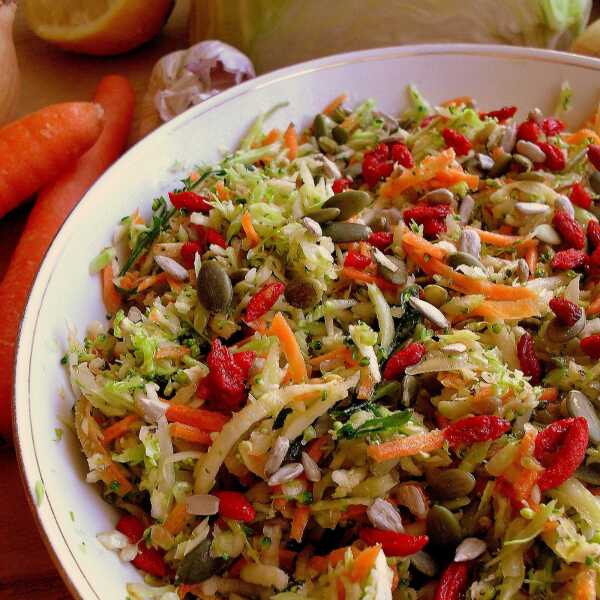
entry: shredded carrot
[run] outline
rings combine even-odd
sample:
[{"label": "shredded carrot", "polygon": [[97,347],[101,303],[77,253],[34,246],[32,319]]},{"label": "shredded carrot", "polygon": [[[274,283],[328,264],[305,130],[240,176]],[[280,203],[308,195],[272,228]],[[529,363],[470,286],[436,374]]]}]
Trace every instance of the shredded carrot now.
[{"label": "shredded carrot", "polygon": [[104,304],[109,314],[113,315],[117,313],[121,306],[121,297],[116,288],[113,281],[113,274],[112,265],[109,264],[102,269],[102,291]]},{"label": "shredded carrot", "polygon": [[277,128],[272,128],[269,132],[264,138],[261,143],[261,146],[266,146],[271,144],[279,140],[281,136],[281,131]]},{"label": "shredded carrot", "polygon": [[[125,496],[128,493],[133,490],[133,486],[124,475],[122,468],[111,460],[109,462],[102,472],[102,481],[110,488],[116,487],[116,493],[121,497]],[[116,481],[117,486],[113,486]]]},{"label": "shredded carrot", "polygon": [[472,309],[469,314],[475,316],[480,316],[489,321],[504,319],[522,319],[541,315],[536,301],[528,299],[519,299],[510,301],[497,301],[487,300]]},{"label": "shredded carrot", "polygon": [[340,521],[351,520],[356,520],[366,514],[367,506],[358,504],[354,505],[350,505],[346,510],[341,513],[340,517]]},{"label": "shredded carrot", "polygon": [[421,452],[429,452],[441,448],[444,442],[444,436],[441,430],[434,430],[424,434],[416,434],[382,443],[378,445],[368,445],[367,454],[377,462],[381,462],[392,459],[415,455]]},{"label": "shredded carrot", "polygon": [[132,223],[137,225],[141,225],[145,224],[145,222],[139,211],[139,209],[136,209],[133,214],[132,217]]},{"label": "shredded carrot", "polygon": [[292,381],[291,373],[289,367],[287,367],[285,371],[282,379],[280,384],[281,386],[286,385]]},{"label": "shredded carrot", "polygon": [[174,422],[170,424],[170,433],[172,437],[192,443],[208,446],[212,444],[212,439],[209,432],[186,424]]},{"label": "shredded carrot", "polygon": [[183,283],[167,275],[167,282],[171,290],[172,291],[178,293],[183,289]]},{"label": "shredded carrot", "polygon": [[392,570],[393,574],[393,578],[391,587],[391,591],[394,592],[399,584],[400,579],[399,577],[398,570],[395,564],[391,564],[393,565],[388,565],[391,570]]},{"label": "shredded carrot", "polygon": [[215,186],[215,191],[219,199],[223,201],[227,200],[231,197],[231,193],[229,189],[225,187],[225,186],[222,180],[218,180]]},{"label": "shredded carrot", "polygon": [[514,231],[513,227],[507,224],[503,224],[499,227],[498,228],[498,232],[505,235],[512,235]]},{"label": "shredded carrot", "polygon": [[377,557],[380,551],[380,545],[374,545],[366,548],[357,556],[352,565],[348,574],[348,578],[353,582],[359,582],[364,580],[369,574],[373,568]]},{"label": "shredded carrot", "polygon": [[347,131],[350,132],[354,129],[357,125],[358,124],[356,115],[353,113],[349,115],[348,115],[341,124],[340,126]]},{"label": "shredded carrot", "polygon": [[498,247],[507,247],[516,245],[523,241],[523,238],[517,236],[502,234],[497,232],[493,232],[470,227],[469,229],[476,232],[479,236],[482,243],[483,242]]},{"label": "shredded carrot", "polygon": [[441,247],[433,244],[421,236],[414,233],[407,228],[404,228],[402,235],[402,241],[403,245],[410,246],[413,251],[431,256],[440,260],[443,260],[447,254],[447,251]]},{"label": "shredded carrot", "polygon": [[352,351],[347,346],[340,346],[328,352],[309,359],[309,364],[314,367],[317,367],[325,361],[332,360],[338,358],[342,359],[347,367],[353,367],[358,365],[358,361],[355,360],[352,355]]},{"label": "shredded carrot", "polygon": [[136,415],[129,415],[103,430],[102,435],[103,436],[102,440],[104,445],[106,446],[116,439],[123,436],[132,428],[133,424],[140,421],[139,417]]},{"label": "shredded carrot", "polygon": [[586,311],[587,316],[590,316],[595,315],[600,312],[600,294],[595,298],[593,299],[591,303],[587,306]]},{"label": "shredded carrot", "polygon": [[360,367],[360,378],[359,383],[357,389],[357,398],[361,400],[366,400],[370,398],[374,390],[375,386],[375,382],[371,374],[369,367]]},{"label": "shredded carrot", "polygon": [[260,238],[255,229],[252,222],[252,219],[249,213],[245,211],[241,219],[241,224],[244,231],[248,240],[250,247],[255,248],[260,242]]},{"label": "shredded carrot", "polygon": [[544,388],[540,396],[539,400],[547,402],[554,402],[558,399],[559,393],[557,387],[547,387],[549,388]]},{"label": "shredded carrot", "polygon": [[527,263],[531,277],[534,274],[537,266],[538,258],[538,244],[532,244],[525,250],[525,260]]},{"label": "shredded carrot", "polygon": [[479,176],[464,172],[462,169],[450,168],[445,168],[435,175],[436,176],[427,182],[428,187],[434,188],[445,187],[449,187],[461,182],[467,183],[469,189],[477,189],[479,182]]},{"label": "shredded carrot", "polygon": [[588,128],[584,128],[570,134],[563,134],[562,136],[563,140],[569,144],[573,144],[575,145],[580,144],[588,140],[592,140],[594,144],[600,144],[600,135],[594,131]]},{"label": "shredded carrot", "polygon": [[124,275],[120,278],[119,285],[122,289],[129,290],[134,290],[137,286],[139,279],[139,273],[136,271],[129,271]]},{"label": "shredded carrot", "polygon": [[278,338],[288,362],[288,366],[292,379],[295,383],[299,383],[307,379],[307,371],[305,362],[298,343],[293,332],[282,313],[278,311],[273,320],[269,331],[270,335],[274,335]]},{"label": "shredded carrot", "polygon": [[370,283],[374,283],[381,289],[387,291],[394,292],[394,293],[398,291],[398,286],[389,282],[383,278],[369,274],[352,267],[343,267],[341,273],[343,277],[365,284]]},{"label": "shredded carrot", "polygon": [[469,106],[473,106],[474,102],[472,97],[467,95],[468,96],[461,96],[447,100],[442,102],[440,106],[447,107],[462,105]]},{"label": "shredded carrot", "polygon": [[544,525],[543,528],[544,532],[551,532],[557,529],[558,525],[559,524],[555,521],[548,520]]},{"label": "shredded carrot", "polygon": [[345,92],[335,98],[323,109],[322,114],[329,115],[331,114],[340,106],[347,100],[348,96]]},{"label": "shredded carrot", "polygon": [[522,468],[513,483],[513,487],[516,499],[520,501],[524,501],[528,499],[531,494],[532,489],[538,478],[538,473],[530,469]]},{"label": "shredded carrot", "polygon": [[289,160],[293,160],[296,158],[298,150],[298,140],[296,131],[293,123],[290,123],[284,134],[283,138],[284,144],[287,149],[287,153]]},{"label": "shredded carrot", "polygon": [[576,575],[574,582],[575,588],[575,593],[574,600],[596,600],[596,573],[591,569],[584,569]]},{"label": "shredded carrot", "polygon": [[190,517],[189,513],[187,511],[187,507],[185,502],[179,502],[174,505],[167,517],[163,525],[163,526],[171,535],[176,536],[184,529]]},{"label": "shredded carrot", "polygon": [[156,275],[152,275],[142,278],[139,283],[137,289],[138,292],[142,292],[149,288],[167,281],[167,272],[162,272]]},{"label": "shredded carrot", "polygon": [[330,438],[327,434],[319,437],[312,440],[308,444],[306,452],[316,463],[319,463],[322,458],[324,454],[324,448],[330,440]]},{"label": "shredded carrot", "polygon": [[303,534],[310,517],[310,507],[303,505],[297,506],[294,511],[294,515],[292,521],[290,535],[291,538],[298,542],[302,541]]},{"label": "shredded carrot", "polygon": [[175,404],[171,404],[166,411],[167,421],[180,423],[210,432],[215,431],[220,431],[224,425],[229,421],[229,417],[221,413],[199,408],[192,408],[188,406]]},{"label": "shredded carrot", "polygon": [[169,346],[164,346],[158,349],[154,355],[155,359],[174,359],[179,360],[190,353],[190,349],[188,347],[175,345],[171,345]]}]

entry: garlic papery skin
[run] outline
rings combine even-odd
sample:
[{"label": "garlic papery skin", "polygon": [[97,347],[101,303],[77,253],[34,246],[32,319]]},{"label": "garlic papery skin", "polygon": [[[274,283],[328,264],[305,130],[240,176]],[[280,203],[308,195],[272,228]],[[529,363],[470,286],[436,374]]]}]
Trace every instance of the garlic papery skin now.
[{"label": "garlic papery skin", "polygon": [[4,124],[10,120],[14,114],[19,94],[19,71],[13,37],[13,27],[17,5],[16,0],[0,0],[0,126]]}]

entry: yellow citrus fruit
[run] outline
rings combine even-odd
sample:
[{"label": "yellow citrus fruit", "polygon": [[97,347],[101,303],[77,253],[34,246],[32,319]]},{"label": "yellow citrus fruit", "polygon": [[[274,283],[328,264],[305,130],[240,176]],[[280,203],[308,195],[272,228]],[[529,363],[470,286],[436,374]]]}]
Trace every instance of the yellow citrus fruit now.
[{"label": "yellow citrus fruit", "polygon": [[174,5],[174,0],[26,0],[26,14],[29,25],[37,36],[66,50],[95,55],[113,55],[128,51],[146,42],[158,33],[166,21]]}]

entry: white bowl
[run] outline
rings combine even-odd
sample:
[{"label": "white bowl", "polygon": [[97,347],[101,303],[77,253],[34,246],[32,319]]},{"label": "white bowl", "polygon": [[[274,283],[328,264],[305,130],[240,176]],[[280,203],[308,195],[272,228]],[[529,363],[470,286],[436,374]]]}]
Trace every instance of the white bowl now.
[{"label": "white bowl", "polygon": [[[140,580],[135,568],[120,562],[115,553],[105,550],[96,540],[97,533],[114,528],[116,512],[102,500],[96,487],[85,482],[86,465],[74,436],[60,421],[68,418],[73,401],[60,359],[65,349],[68,321],[82,334],[91,320],[104,318],[99,277],[89,275],[89,262],[109,242],[118,220],[142,204],[147,214],[152,198],[174,187],[177,176],[173,169],[176,160],[186,165],[218,159],[218,148],[233,147],[258,113],[286,100],[290,104],[275,114],[272,124],[283,128],[291,119],[301,126],[340,92],[348,91],[351,104],[373,96],[383,110],[396,113],[405,105],[407,83],[413,83],[433,102],[471,94],[485,110],[515,104],[525,113],[535,106],[552,112],[562,81],[569,80],[575,93],[570,126],[580,125],[592,112],[598,99],[600,60],[547,51],[492,46],[432,45],[370,50],[324,58],[268,74],[227,91],[186,112],[133,147],[90,190],[65,223],[48,252],[37,277],[24,316],[18,345],[14,407],[16,439],[24,479],[41,532],[67,585],[76,597],[86,600],[112,600],[125,597],[125,583]],[[35,483],[42,482],[47,494],[38,507],[35,501]],[[54,428],[66,429],[62,441],[55,441]]]}]

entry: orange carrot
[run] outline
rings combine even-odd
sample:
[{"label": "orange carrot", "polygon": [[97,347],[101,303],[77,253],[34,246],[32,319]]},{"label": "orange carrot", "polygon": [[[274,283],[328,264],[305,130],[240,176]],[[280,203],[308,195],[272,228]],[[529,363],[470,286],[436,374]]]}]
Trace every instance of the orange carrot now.
[{"label": "orange carrot", "polygon": [[296,131],[293,123],[290,123],[284,134],[283,138],[284,144],[287,149],[287,153],[289,160],[293,160],[296,158],[298,149],[298,140]]},{"label": "orange carrot", "polygon": [[548,388],[544,388],[540,396],[539,400],[547,402],[554,402],[558,399],[559,393],[557,387],[550,387]]},{"label": "orange carrot", "polygon": [[274,335],[278,338],[288,362],[288,366],[292,379],[296,383],[301,383],[307,379],[307,371],[305,361],[293,332],[281,312],[278,312],[275,316],[269,330],[270,335]]},{"label": "orange carrot", "polygon": [[402,241],[403,245],[410,246],[413,251],[421,254],[425,254],[443,260],[447,254],[447,252],[444,248],[435,245],[428,241],[424,238],[414,233],[407,228],[405,228],[402,233]]},{"label": "orange carrot", "polygon": [[143,278],[139,282],[137,287],[137,291],[140,292],[144,291],[149,288],[159,284],[167,282],[167,272],[162,272],[155,275],[150,275]]},{"label": "orange carrot", "polygon": [[474,104],[472,96],[461,96],[444,101],[439,105],[444,107],[448,107],[460,105],[472,106]]},{"label": "orange carrot", "polygon": [[[0,313],[0,369],[4,375],[0,380],[0,434],[9,436],[10,427],[10,406],[12,395],[12,372],[14,360],[14,347],[21,318],[38,267],[54,237],[56,232],[70,212],[100,175],[113,163],[125,147],[133,116],[134,93],[128,81],[120,76],[109,76],[102,79],[96,91],[94,99],[104,110],[104,129],[95,144],[67,171],[52,184],[41,191],[28,219],[20,240],[12,255],[10,266],[0,286],[0,305],[4,308]],[[52,172],[53,179],[61,173]],[[29,154],[37,162],[37,155]]]},{"label": "orange carrot", "polygon": [[349,368],[355,366],[359,363],[352,357],[352,352],[347,346],[339,346],[339,347],[320,355],[314,357],[309,360],[310,365],[317,368],[322,362],[338,358],[342,359]]},{"label": "orange carrot", "polygon": [[442,447],[444,440],[444,436],[441,430],[434,430],[430,432],[422,434],[416,434],[390,441],[377,445],[369,445],[367,449],[367,454],[377,462],[381,462],[392,459],[415,455],[421,452],[430,452]]},{"label": "orange carrot", "polygon": [[139,273],[136,271],[129,271],[119,279],[119,287],[128,290],[134,290],[137,286],[139,279]]},{"label": "orange carrot", "polygon": [[428,181],[428,185],[433,188],[448,187],[464,181],[468,185],[469,189],[476,189],[479,184],[479,176],[464,172],[462,169],[445,168],[439,172],[436,176]]},{"label": "orange carrot", "polygon": [[295,508],[291,526],[290,535],[291,538],[298,542],[302,541],[303,534],[310,517],[310,508],[304,505],[300,505]]},{"label": "orange carrot", "polygon": [[364,580],[370,573],[374,566],[376,558],[380,551],[380,546],[378,545],[368,547],[361,552],[355,559],[348,574],[349,579],[354,582],[359,582]]},{"label": "orange carrot", "polygon": [[185,405],[171,404],[166,411],[167,421],[180,423],[203,430],[211,432],[216,431],[220,431],[229,420],[227,416],[221,413],[199,408],[192,408]]},{"label": "orange carrot", "polygon": [[113,272],[112,265],[109,264],[102,269],[102,289],[103,301],[108,314],[115,315],[120,308],[122,299],[116,288],[116,287],[113,281]]},{"label": "orange carrot", "polygon": [[190,348],[183,346],[167,346],[158,348],[154,356],[155,359],[181,359],[190,353]]},{"label": "orange carrot", "polygon": [[346,510],[341,513],[340,517],[340,521],[349,520],[355,520],[365,515],[367,510],[367,506],[358,504],[349,506]]},{"label": "orange carrot", "polygon": [[215,186],[215,190],[217,195],[220,200],[224,201],[229,199],[231,195],[230,189],[226,188],[222,180],[218,180]]},{"label": "orange carrot", "polygon": [[389,282],[381,277],[375,276],[355,268],[351,267],[343,267],[341,273],[342,276],[360,283],[374,283],[382,290],[393,292],[398,292],[398,286]]},{"label": "orange carrot", "polygon": [[538,248],[537,244],[532,244],[528,246],[525,252],[525,260],[527,263],[529,269],[530,275],[534,274],[537,266],[538,256]]},{"label": "orange carrot", "polygon": [[314,439],[309,443],[306,451],[309,456],[317,463],[321,460],[324,454],[324,448],[330,440],[330,438],[328,435],[324,435]]},{"label": "orange carrot", "polygon": [[479,236],[482,243],[483,242],[498,247],[507,247],[516,245],[523,241],[522,237],[497,233],[470,227],[469,229],[476,232]]},{"label": "orange carrot", "polygon": [[179,502],[174,505],[164,522],[163,526],[171,535],[175,536],[181,532],[184,528],[191,516],[187,511],[187,507],[185,502]]},{"label": "orange carrot", "polygon": [[95,143],[101,133],[103,124],[103,109],[97,104],[85,102],[74,102],[53,105],[26,116],[0,129],[0,218],[41,188],[55,180]]},{"label": "orange carrot", "polygon": [[591,569],[582,569],[576,576],[574,581],[575,589],[575,593],[574,600],[596,600],[596,573]]},{"label": "orange carrot", "polygon": [[526,299],[520,299],[509,301],[496,301],[488,300],[482,303],[471,310],[469,315],[480,316],[487,320],[512,319],[522,319],[541,315],[539,308],[534,300]]},{"label": "orange carrot", "polygon": [[563,134],[562,136],[563,140],[570,144],[580,144],[587,141],[588,139],[592,140],[594,144],[600,144],[600,135],[594,131],[588,128],[584,128],[570,134]]},{"label": "orange carrot", "polygon": [[360,378],[358,386],[356,391],[358,399],[365,400],[370,398],[374,390],[375,386],[375,382],[368,367],[360,367]]},{"label": "orange carrot", "polygon": [[208,446],[212,444],[212,439],[209,432],[186,424],[176,422],[170,424],[170,433],[172,437],[192,443]]},{"label": "orange carrot", "polygon": [[600,312],[600,294],[595,298],[593,299],[591,303],[587,306],[586,311],[587,316],[590,316],[595,315]]},{"label": "orange carrot", "polygon": [[241,219],[241,224],[249,243],[252,248],[256,246],[260,243],[260,238],[257,233],[253,225],[251,215],[246,211],[243,215]]},{"label": "orange carrot", "polygon": [[281,136],[281,131],[277,128],[272,128],[262,141],[260,145],[265,146],[269,145],[277,141]]},{"label": "orange carrot", "polygon": [[129,415],[103,430],[102,434],[103,436],[102,440],[104,445],[106,446],[116,439],[125,435],[132,427],[134,423],[141,421],[137,415]]},{"label": "orange carrot", "polygon": [[330,115],[332,113],[347,100],[348,97],[346,93],[343,93],[335,98],[323,109],[322,113],[326,115]]}]

